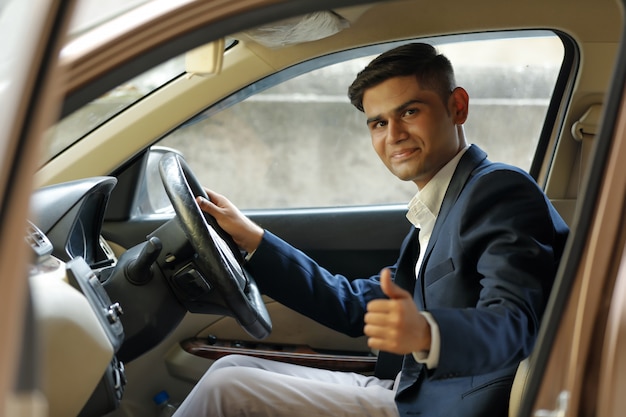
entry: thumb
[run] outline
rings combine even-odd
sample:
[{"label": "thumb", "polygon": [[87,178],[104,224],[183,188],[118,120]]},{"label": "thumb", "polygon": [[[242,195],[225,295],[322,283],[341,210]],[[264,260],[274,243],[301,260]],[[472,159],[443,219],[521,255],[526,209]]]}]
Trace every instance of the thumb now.
[{"label": "thumb", "polygon": [[394,283],[391,277],[391,272],[387,267],[381,271],[380,279],[381,287],[383,291],[389,298],[393,299],[408,298],[412,298],[412,296],[405,290]]}]

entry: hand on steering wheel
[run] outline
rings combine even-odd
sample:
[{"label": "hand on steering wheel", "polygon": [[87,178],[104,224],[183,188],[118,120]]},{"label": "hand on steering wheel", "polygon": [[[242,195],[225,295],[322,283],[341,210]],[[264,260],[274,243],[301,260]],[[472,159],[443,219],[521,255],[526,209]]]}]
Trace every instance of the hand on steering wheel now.
[{"label": "hand on steering wheel", "polygon": [[223,230],[230,235],[238,247],[249,253],[255,252],[263,237],[264,230],[239,211],[237,207],[230,202],[227,198],[211,190],[204,188],[209,198],[199,197],[196,199],[201,209],[215,219]]},{"label": "hand on steering wheel", "polygon": [[235,318],[244,330],[259,340],[269,335],[272,328],[271,320],[254,279],[242,267],[243,259],[235,242],[218,224],[213,217],[202,212],[196,202],[197,196],[209,199],[207,194],[183,158],[177,153],[168,153],[162,157],[159,167],[161,177],[167,194],[173,206],[182,229],[191,245],[198,255],[196,261],[198,268],[214,290],[218,291]]}]

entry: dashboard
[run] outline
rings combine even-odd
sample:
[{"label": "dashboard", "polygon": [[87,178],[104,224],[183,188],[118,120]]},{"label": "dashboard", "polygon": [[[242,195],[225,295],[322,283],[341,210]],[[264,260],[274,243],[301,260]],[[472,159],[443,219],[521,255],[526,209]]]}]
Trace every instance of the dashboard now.
[{"label": "dashboard", "polygon": [[34,251],[29,276],[36,324],[44,357],[43,390],[48,401],[49,417],[86,416],[105,415],[119,407],[126,383],[124,366],[161,343],[180,322],[188,311],[186,303],[192,303],[203,312],[223,313],[226,307],[217,292],[209,292],[200,299],[195,292],[200,278],[194,262],[197,256],[175,216],[148,233],[146,240],[127,248],[120,247],[116,256],[103,236],[103,227],[108,205],[118,180],[113,177],[104,176],[81,179],[40,188],[31,195],[31,215],[26,240]]},{"label": "dashboard", "polygon": [[116,260],[112,252],[100,234],[106,206],[111,193],[117,182],[114,177],[95,177],[46,187],[39,189],[33,194],[31,202],[31,211],[33,215],[33,221],[39,228],[54,244],[53,255],[62,260],[67,261],[81,256],[93,270],[97,270],[114,265]]},{"label": "dashboard", "polygon": [[25,238],[32,251],[32,259],[29,270],[29,280],[37,329],[38,343],[42,348],[44,375],[41,387],[48,401],[49,416],[102,415],[118,407],[123,395],[126,378],[123,364],[116,355],[124,340],[124,330],[121,319],[123,312],[122,306],[110,298],[101,281],[105,272],[115,267],[117,260],[113,252],[100,234],[107,202],[117,180],[111,177],[95,177],[42,188],[34,193],[31,200],[31,220],[28,225]]}]

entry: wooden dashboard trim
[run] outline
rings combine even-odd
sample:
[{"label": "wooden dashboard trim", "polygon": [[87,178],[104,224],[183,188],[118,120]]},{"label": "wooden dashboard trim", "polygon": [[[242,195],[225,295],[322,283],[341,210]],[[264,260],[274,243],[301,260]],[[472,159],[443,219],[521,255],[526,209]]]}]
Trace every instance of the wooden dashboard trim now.
[{"label": "wooden dashboard trim", "polygon": [[373,373],[377,357],[372,354],[363,354],[352,352],[322,352],[305,345],[291,345],[264,343],[217,340],[208,340],[204,338],[190,338],[181,342],[181,347],[187,352],[194,355],[213,360],[232,354],[238,354],[251,356],[288,363],[338,371],[365,373]]}]

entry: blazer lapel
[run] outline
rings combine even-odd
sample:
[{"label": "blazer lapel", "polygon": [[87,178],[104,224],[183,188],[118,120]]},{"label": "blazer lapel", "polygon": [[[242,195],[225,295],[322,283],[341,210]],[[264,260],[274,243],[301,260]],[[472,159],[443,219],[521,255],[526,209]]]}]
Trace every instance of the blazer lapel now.
[{"label": "blazer lapel", "polygon": [[414,291],[415,283],[416,279],[415,274],[415,267],[419,254],[420,248],[418,236],[419,229],[413,228],[409,233],[408,242],[400,254],[398,260],[396,273],[394,279],[395,283],[412,294]]},{"label": "blazer lapel", "polygon": [[426,309],[426,302],[424,292],[424,281],[423,277],[428,260],[439,235],[439,232],[455,202],[456,202],[462,190],[475,168],[487,158],[487,154],[475,145],[471,145],[461,158],[453,175],[450,183],[446,192],[438,215],[420,268],[418,280],[420,284],[415,292],[415,300],[419,299],[419,303]]}]

